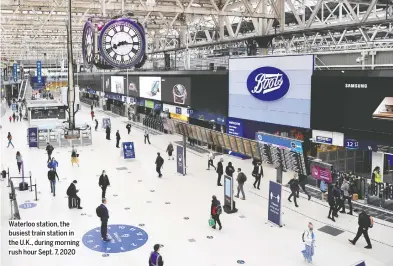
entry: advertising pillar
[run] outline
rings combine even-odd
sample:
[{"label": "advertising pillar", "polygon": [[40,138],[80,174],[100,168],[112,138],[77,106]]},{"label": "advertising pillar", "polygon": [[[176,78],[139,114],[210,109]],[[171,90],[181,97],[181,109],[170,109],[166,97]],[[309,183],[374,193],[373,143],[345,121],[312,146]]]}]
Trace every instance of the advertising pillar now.
[{"label": "advertising pillar", "polygon": [[224,204],[223,208],[225,212],[229,214],[237,212],[237,210],[235,206],[235,203],[233,199],[233,177],[226,175],[224,175]]},{"label": "advertising pillar", "polygon": [[269,189],[268,210],[268,221],[280,227],[282,227],[282,188],[281,184],[271,181],[270,180]]},{"label": "advertising pillar", "polygon": [[184,148],[181,146],[177,146],[177,173],[182,174],[183,176],[187,173],[185,173],[184,156]]},{"label": "advertising pillar", "polygon": [[28,142],[29,148],[33,148],[33,147],[37,148],[38,146],[38,128],[34,127],[36,128],[28,128]]}]

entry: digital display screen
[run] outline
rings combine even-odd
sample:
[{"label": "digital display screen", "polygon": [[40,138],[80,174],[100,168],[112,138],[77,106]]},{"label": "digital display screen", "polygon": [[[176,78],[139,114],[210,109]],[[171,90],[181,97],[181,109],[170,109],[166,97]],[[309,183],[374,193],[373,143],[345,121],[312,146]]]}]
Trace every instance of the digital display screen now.
[{"label": "digital display screen", "polygon": [[142,98],[144,98],[151,99],[161,101],[162,90],[161,83],[161,77],[140,77],[139,79],[140,95],[138,95]]},{"label": "digital display screen", "polygon": [[191,105],[191,82],[189,77],[162,77],[161,82],[162,89],[161,98],[162,102],[172,103],[178,105]]},{"label": "digital display screen", "polygon": [[348,149],[358,149],[359,147],[359,142],[357,140],[351,139],[345,139],[344,143],[344,147]]},{"label": "digital display screen", "polygon": [[125,94],[124,91],[124,80],[123,76],[111,76],[111,92],[121,94]]},{"label": "digital display screen", "polygon": [[230,197],[231,195],[232,186],[231,183],[231,179],[227,178],[225,178],[225,192],[224,190],[225,196]]},{"label": "digital display screen", "polygon": [[124,89],[125,93],[123,94],[127,94],[128,92],[128,96],[135,97],[139,97],[139,77],[135,76],[130,76],[130,74],[127,78],[127,76],[124,76],[124,81],[125,87],[124,85],[125,91]]}]

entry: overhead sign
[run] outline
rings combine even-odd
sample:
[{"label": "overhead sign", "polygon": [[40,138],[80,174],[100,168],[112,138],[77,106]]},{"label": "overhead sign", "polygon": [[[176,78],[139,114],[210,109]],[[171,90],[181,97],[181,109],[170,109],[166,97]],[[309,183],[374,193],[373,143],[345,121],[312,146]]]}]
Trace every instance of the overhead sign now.
[{"label": "overhead sign", "polygon": [[123,153],[124,159],[131,159],[135,158],[135,154],[134,143],[132,142],[123,142],[122,145],[123,149]]},{"label": "overhead sign", "polygon": [[12,71],[13,75],[13,79],[15,83],[18,79],[17,75],[18,65],[19,64],[15,63],[13,65],[13,73]]},{"label": "overhead sign", "polygon": [[13,112],[17,111],[17,104],[16,103],[12,103],[11,107]]},{"label": "overhead sign", "polygon": [[177,146],[177,172],[180,174],[185,175],[185,170],[184,153],[184,148],[181,146]]},{"label": "overhead sign", "polygon": [[258,68],[251,72],[247,79],[247,88],[251,94],[251,95],[260,100],[265,101],[274,101],[280,99],[285,96],[288,92],[290,88],[290,81],[287,75],[281,70],[277,68],[267,66]]},{"label": "overhead sign", "polygon": [[272,135],[264,133],[258,132],[256,134],[256,140],[262,142],[269,144],[272,144],[273,146],[277,146],[290,149],[292,151],[303,154],[302,141]]},{"label": "overhead sign", "polygon": [[34,127],[35,128],[28,128],[28,142],[29,148],[36,147],[38,147],[38,128]]},{"label": "overhead sign", "polygon": [[37,77],[37,81],[40,85],[42,82],[42,68],[41,61],[37,61],[36,64]]},{"label": "overhead sign", "polygon": [[270,180],[269,186],[269,190],[268,209],[268,221],[269,221],[274,224],[281,227],[282,225],[282,188],[281,184],[271,181]]},{"label": "overhead sign", "polygon": [[315,140],[317,141],[315,142],[326,144],[331,144],[333,143],[333,139],[329,137],[317,136],[316,136]]}]

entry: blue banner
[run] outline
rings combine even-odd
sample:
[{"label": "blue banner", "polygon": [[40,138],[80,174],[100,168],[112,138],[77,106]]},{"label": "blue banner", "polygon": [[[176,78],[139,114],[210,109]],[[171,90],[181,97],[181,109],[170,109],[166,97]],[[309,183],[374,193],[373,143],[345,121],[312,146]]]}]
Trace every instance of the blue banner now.
[{"label": "blue banner", "polygon": [[184,148],[181,146],[177,146],[177,172],[180,174],[185,175],[184,155]]},{"label": "blue banner", "polygon": [[106,128],[108,125],[111,126],[111,123],[110,118],[102,118],[102,128],[105,129],[106,129]]},{"label": "blue banner", "polygon": [[15,83],[18,79],[17,74],[18,67],[18,64],[14,63],[13,66],[13,79]]},{"label": "blue banner", "polygon": [[328,137],[318,136],[316,136],[316,142],[324,144],[332,144],[332,138]]},{"label": "blue banner", "polygon": [[271,144],[274,146],[278,146],[284,148],[290,149],[292,151],[303,154],[302,141],[287,138],[273,135],[265,133],[259,132],[257,133],[256,134],[256,140],[264,143]]},{"label": "blue banner", "polygon": [[37,82],[40,84],[42,84],[42,68],[41,61],[36,61],[36,68],[37,76],[36,74],[37,78]]},{"label": "blue banner", "polygon": [[17,104],[16,103],[12,103],[11,107],[13,112],[17,111]]},{"label": "blue banner", "polygon": [[268,221],[279,226],[282,226],[282,188],[281,184],[271,181],[270,182],[269,186],[268,213]]},{"label": "blue banner", "polygon": [[36,128],[28,128],[28,144],[30,148],[34,147],[38,147],[38,128],[34,127]]},{"label": "blue banner", "polygon": [[154,102],[154,110],[162,110],[162,104],[158,102]]},{"label": "blue banner", "polygon": [[122,96],[123,95],[119,94],[108,93],[106,91],[104,97],[110,99],[115,100],[122,101]]},{"label": "blue banner", "polygon": [[[241,137],[243,137],[243,122],[241,119],[229,118],[227,120],[227,134],[230,135]],[[250,158],[242,154],[236,152],[228,151],[228,155],[229,154],[243,159]]]},{"label": "blue banner", "polygon": [[135,154],[134,143],[132,142],[123,142],[122,145],[123,149],[123,153],[124,159],[131,159],[135,158]]}]

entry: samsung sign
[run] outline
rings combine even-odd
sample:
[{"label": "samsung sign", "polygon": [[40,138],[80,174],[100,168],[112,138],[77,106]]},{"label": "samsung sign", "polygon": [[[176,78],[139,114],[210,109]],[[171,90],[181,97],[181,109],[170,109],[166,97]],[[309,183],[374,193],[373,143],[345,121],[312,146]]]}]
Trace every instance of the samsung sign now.
[{"label": "samsung sign", "polygon": [[306,128],[310,128],[311,90],[311,78],[314,68],[314,55],[292,55],[290,56],[273,56],[229,58],[229,104],[228,116],[231,117],[275,124]]},{"label": "samsung sign", "polygon": [[247,79],[247,87],[252,96],[260,100],[265,101],[274,101],[280,99],[285,96],[288,92],[290,88],[290,82],[288,76],[284,72],[277,68],[273,67],[261,67],[251,72]]}]

